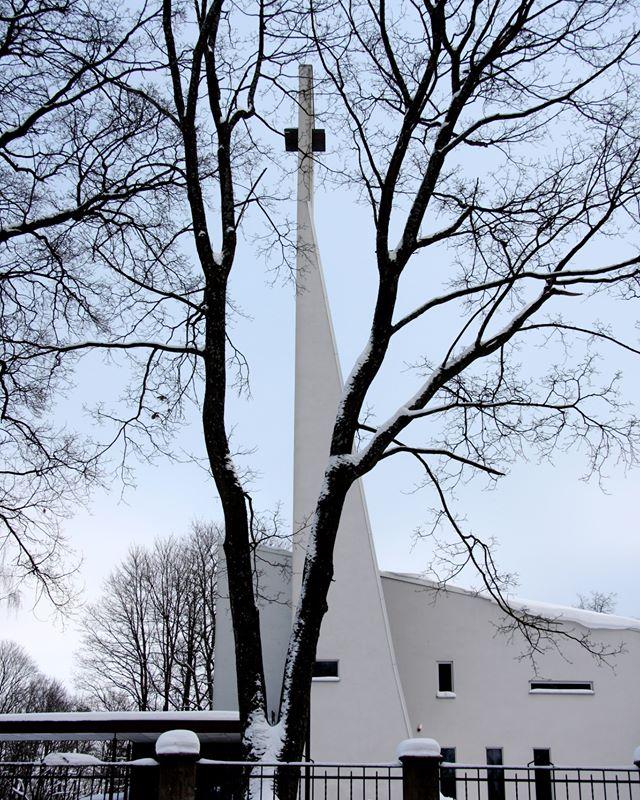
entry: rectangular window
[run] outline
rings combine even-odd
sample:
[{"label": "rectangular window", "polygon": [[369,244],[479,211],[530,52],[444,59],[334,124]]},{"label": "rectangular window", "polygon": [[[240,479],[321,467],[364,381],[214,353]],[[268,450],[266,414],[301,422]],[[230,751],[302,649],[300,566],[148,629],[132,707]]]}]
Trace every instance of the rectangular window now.
[{"label": "rectangular window", "polygon": [[[553,794],[552,771],[549,769],[534,769],[534,776],[536,800],[553,800]],[[546,748],[535,748],[533,751],[533,761],[534,767],[547,767],[551,765],[550,749]]]},{"label": "rectangular window", "polygon": [[564,681],[542,680],[532,680],[530,683],[530,693],[562,693],[585,694],[593,694],[593,681]]},{"label": "rectangular window", "polygon": [[[505,800],[505,778],[503,769],[493,769],[487,768],[487,778],[488,800]],[[502,748],[486,748],[486,757],[487,765],[493,765],[497,766],[503,764],[503,752]]]},{"label": "rectangular window", "polygon": [[[456,772],[454,768],[442,767],[440,771],[440,791],[443,797],[456,799]],[[455,763],[456,759],[456,751],[455,747],[442,747],[441,752],[443,761],[449,763]]]},{"label": "rectangular window", "polygon": [[338,660],[316,660],[314,664],[313,673],[313,680],[339,680],[339,664]]},{"label": "rectangular window", "polygon": [[446,696],[450,696],[454,694],[453,671],[453,662],[438,662],[438,693]]}]

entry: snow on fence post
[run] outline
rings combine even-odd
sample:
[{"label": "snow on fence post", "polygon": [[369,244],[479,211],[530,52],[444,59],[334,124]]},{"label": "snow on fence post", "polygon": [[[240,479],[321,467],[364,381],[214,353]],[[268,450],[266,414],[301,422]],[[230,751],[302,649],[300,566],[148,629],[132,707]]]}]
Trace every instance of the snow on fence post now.
[{"label": "snow on fence post", "polygon": [[196,763],[200,755],[200,743],[198,737],[193,731],[177,729],[162,733],[158,738],[156,744],[156,757],[159,763],[159,789],[158,800],[194,800],[195,796],[196,776]]},{"label": "snow on fence post", "polygon": [[397,747],[397,756],[403,767],[403,800],[440,800],[439,777],[439,769],[442,758],[440,744],[433,739],[425,738],[415,738],[402,741]]}]

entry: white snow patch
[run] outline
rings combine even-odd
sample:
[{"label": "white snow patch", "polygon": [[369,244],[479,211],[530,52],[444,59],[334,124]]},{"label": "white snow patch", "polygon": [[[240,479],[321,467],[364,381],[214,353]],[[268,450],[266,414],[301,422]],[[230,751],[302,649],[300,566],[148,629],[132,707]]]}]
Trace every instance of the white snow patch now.
[{"label": "white snow patch", "polygon": [[105,763],[92,755],[83,753],[71,752],[52,752],[43,757],[42,763],[47,766],[93,766]]},{"label": "white snow patch", "polygon": [[269,724],[264,714],[254,712],[250,715],[249,722],[245,736],[249,743],[256,758],[266,762],[278,762],[283,742],[283,727],[281,722],[274,725]]},{"label": "white snow patch", "polygon": [[175,729],[163,733],[157,738],[155,750],[158,756],[180,755],[199,756],[200,752],[200,742],[197,735],[192,731],[184,729]]},{"label": "white snow patch", "polygon": [[515,598],[509,598],[510,605],[517,610],[533,615],[548,618],[560,622],[577,624],[590,629],[617,630],[633,630],[640,631],[640,620],[637,619],[602,613],[544,602],[527,600]]},{"label": "white snow patch", "polygon": [[432,758],[441,756],[441,748],[438,742],[431,738],[411,738],[403,741],[398,745],[396,753],[399,760],[406,757],[417,757]]},{"label": "white snow patch", "polygon": [[[250,715],[249,724],[245,736],[258,760],[268,762],[275,762],[279,761],[283,740],[284,729],[281,721],[274,725],[269,724],[264,714],[254,712]],[[249,786],[249,800],[277,800],[274,784],[275,769],[267,767],[261,767],[259,777],[250,777]]]},{"label": "white snow patch", "polygon": [[106,792],[104,793],[100,793],[89,795],[85,795],[80,798],[80,800],[125,800],[125,792],[110,793]]},{"label": "white snow patch", "polygon": [[363,365],[367,362],[371,355],[372,349],[372,343],[370,337],[365,346],[353,365],[353,367],[344,384],[343,393],[339,408],[339,414],[343,408],[344,399],[351,389],[352,384],[355,378],[360,371]]}]

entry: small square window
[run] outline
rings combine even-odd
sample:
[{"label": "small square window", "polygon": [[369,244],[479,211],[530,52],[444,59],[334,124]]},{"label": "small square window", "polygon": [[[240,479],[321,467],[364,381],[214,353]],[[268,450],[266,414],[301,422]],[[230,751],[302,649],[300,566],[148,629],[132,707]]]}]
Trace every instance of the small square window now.
[{"label": "small square window", "polygon": [[312,676],[314,680],[336,681],[339,680],[339,660],[315,660]]},{"label": "small square window", "polygon": [[438,693],[445,696],[450,696],[454,693],[453,670],[453,662],[438,662]]}]

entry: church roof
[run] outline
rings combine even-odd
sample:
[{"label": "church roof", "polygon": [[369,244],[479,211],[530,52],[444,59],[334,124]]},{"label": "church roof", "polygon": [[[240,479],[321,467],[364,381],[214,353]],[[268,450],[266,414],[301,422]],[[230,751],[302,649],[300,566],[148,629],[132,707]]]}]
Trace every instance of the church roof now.
[{"label": "church roof", "polygon": [[[631,630],[640,632],[640,619],[636,618],[596,612],[591,610],[514,597],[505,595],[513,609],[559,622],[577,624],[589,629],[616,630]],[[422,586],[433,591],[443,591],[471,596],[485,601],[496,603],[485,591],[481,590],[477,591],[460,587],[449,583],[443,585],[437,581],[426,578],[418,574],[386,571],[381,571],[381,577],[411,583]]]}]

